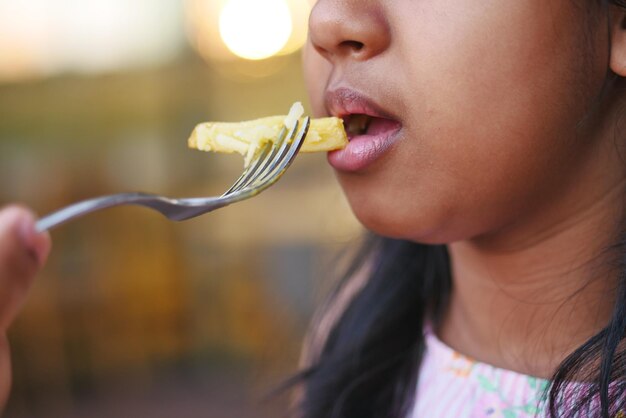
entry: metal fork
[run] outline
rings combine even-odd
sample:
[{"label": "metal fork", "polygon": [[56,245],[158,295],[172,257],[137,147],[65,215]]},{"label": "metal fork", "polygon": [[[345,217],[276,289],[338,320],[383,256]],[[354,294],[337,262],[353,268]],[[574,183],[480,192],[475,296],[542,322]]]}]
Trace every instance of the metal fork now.
[{"label": "metal fork", "polygon": [[175,199],[152,194],[140,193],[124,193],[100,197],[76,203],[52,213],[40,219],[36,224],[36,229],[41,232],[53,228],[76,218],[95,211],[121,205],[137,205],[147,207],[159,212],[171,220],[176,221],[186,220],[242,200],[250,198],[260,193],[275,183],[284,173],[294,159],[302,144],[310,126],[310,118],[306,117],[302,122],[298,121],[289,131],[284,127],[275,142],[268,142],[257,154],[241,175],[227,191],[220,196],[204,198],[187,198]]}]

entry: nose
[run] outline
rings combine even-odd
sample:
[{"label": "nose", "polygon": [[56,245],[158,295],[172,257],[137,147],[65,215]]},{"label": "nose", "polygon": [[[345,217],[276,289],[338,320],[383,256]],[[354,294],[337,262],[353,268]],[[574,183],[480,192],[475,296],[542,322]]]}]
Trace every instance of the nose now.
[{"label": "nose", "polygon": [[310,41],[318,52],[328,60],[334,63],[339,60],[350,59],[362,61],[377,56],[388,48],[391,40],[391,32],[382,6],[383,0],[318,0],[309,17]]}]

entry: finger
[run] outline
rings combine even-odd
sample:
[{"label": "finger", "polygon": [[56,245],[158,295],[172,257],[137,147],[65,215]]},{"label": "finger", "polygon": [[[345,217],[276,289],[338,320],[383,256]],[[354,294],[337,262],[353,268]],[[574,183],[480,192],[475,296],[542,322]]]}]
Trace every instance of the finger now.
[{"label": "finger", "polygon": [[5,234],[13,234],[13,239],[18,239],[23,246],[36,260],[40,266],[44,264],[49,252],[51,246],[50,237],[47,232],[39,233],[35,230],[36,216],[27,208],[15,205],[11,205],[4,208],[0,209],[0,238]]},{"label": "finger", "polygon": [[47,233],[41,234],[36,232],[34,228],[35,222],[35,217],[29,210],[16,206],[11,206],[0,211],[0,332],[5,331],[25,299],[26,294],[32,283],[34,277],[45,261],[50,249],[50,239]]}]

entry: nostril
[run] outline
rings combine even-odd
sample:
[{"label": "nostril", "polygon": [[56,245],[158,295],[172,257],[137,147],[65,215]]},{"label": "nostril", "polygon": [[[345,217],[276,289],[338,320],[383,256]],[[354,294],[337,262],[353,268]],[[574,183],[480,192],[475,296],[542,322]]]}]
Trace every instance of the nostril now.
[{"label": "nostril", "polygon": [[351,41],[343,41],[339,43],[336,47],[329,50],[321,46],[314,41],[313,44],[315,50],[323,56],[328,57],[334,55],[335,53],[344,54],[351,54],[358,53],[362,52],[365,48],[365,44],[361,42],[357,41],[349,40]]},{"label": "nostril", "polygon": [[341,42],[340,46],[346,49],[349,49],[355,51],[353,52],[358,52],[362,50],[365,46],[364,43],[356,41],[351,40],[349,41],[345,41]]}]

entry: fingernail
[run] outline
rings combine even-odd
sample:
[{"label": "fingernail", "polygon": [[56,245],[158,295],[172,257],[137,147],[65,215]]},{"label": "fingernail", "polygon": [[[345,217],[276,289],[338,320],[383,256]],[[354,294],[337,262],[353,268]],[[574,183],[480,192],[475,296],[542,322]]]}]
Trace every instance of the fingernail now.
[{"label": "fingernail", "polygon": [[42,264],[46,256],[47,250],[46,233],[40,233],[35,230],[35,222],[33,218],[29,216],[30,217],[24,217],[20,220],[19,229],[19,233],[23,243],[26,247],[30,254],[34,257],[38,264]]}]

